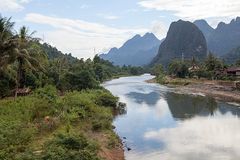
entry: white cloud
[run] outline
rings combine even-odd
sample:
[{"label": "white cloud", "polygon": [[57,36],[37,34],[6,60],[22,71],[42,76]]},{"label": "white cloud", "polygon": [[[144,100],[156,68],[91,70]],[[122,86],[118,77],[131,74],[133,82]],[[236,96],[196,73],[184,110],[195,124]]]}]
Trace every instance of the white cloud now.
[{"label": "white cloud", "polygon": [[189,20],[202,19],[221,17],[224,17],[233,18],[240,14],[240,1],[234,0],[220,0],[222,1],[216,0],[144,0],[137,3],[141,6],[148,9],[154,9],[162,11],[168,11],[172,12],[175,16]]},{"label": "white cloud", "polygon": [[121,18],[119,17],[114,15],[108,14],[98,13],[97,15],[100,17],[105,18],[103,19],[114,20]]},{"label": "white cloud", "polygon": [[23,5],[30,2],[30,0],[0,0],[0,10],[3,11],[19,11],[24,9],[24,6]]},{"label": "white cloud", "polygon": [[[186,160],[194,159],[197,160],[205,159],[218,160],[232,160],[240,158],[240,152],[239,154],[240,147],[238,142],[240,142],[240,119],[232,115],[220,115],[220,112],[219,115],[215,117],[208,117],[210,118],[202,117],[196,117],[192,119],[181,122],[174,128],[168,128],[162,129],[155,131],[150,131],[145,134],[145,138],[163,142],[166,144],[166,148],[160,151],[156,151],[152,153],[147,154],[148,158],[155,160],[156,159]],[[138,159],[141,160],[141,157]]]},{"label": "white cloud", "polygon": [[107,15],[103,18],[107,19],[112,20],[120,19],[119,18],[118,16]]},{"label": "white cloud", "polygon": [[100,52],[106,48],[109,48],[115,46],[119,47],[123,42],[135,34],[143,34],[149,30],[142,28],[138,29],[131,28],[133,29],[116,28],[97,23],[94,23],[76,19],[59,18],[32,13],[26,15],[25,21],[31,22],[39,24],[49,25],[55,29],[54,31],[45,31],[44,34],[46,40],[63,51],[66,52],[72,52],[74,56],[87,58],[88,57],[93,57],[94,55],[93,51],[95,47],[97,52]]},{"label": "white cloud", "polygon": [[166,36],[168,29],[168,27],[160,21],[153,21],[152,24],[151,28],[151,32],[155,34],[156,36],[160,38],[164,38]]}]

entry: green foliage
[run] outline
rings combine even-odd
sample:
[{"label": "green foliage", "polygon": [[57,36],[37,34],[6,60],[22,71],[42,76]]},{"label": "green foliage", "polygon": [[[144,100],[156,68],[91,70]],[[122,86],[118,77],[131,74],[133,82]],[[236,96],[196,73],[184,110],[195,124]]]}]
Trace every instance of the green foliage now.
[{"label": "green foliage", "polygon": [[168,73],[171,75],[173,75],[180,78],[184,78],[189,74],[188,67],[189,69],[189,65],[185,60],[184,62],[179,60],[175,60],[171,62],[168,67]]},{"label": "green foliage", "polygon": [[66,75],[66,78],[69,84],[70,84],[70,88],[68,89],[73,90],[77,90],[79,91],[85,89],[89,89],[98,88],[98,84],[99,84],[94,77],[94,75],[90,72],[86,70],[82,70],[84,71],[81,71],[77,73],[70,73]]},{"label": "green foliage", "polygon": [[214,57],[212,53],[210,53],[207,58],[205,62],[205,66],[207,71],[213,71],[221,69],[223,69],[224,65],[223,62],[218,59],[219,58]]},{"label": "green foliage", "polygon": [[[108,131],[112,131],[112,121],[113,119],[112,110],[116,103],[117,98],[111,95],[111,93],[105,90],[88,90],[77,92],[76,91],[67,93],[64,97],[57,96],[55,87],[51,86],[46,86],[46,87],[39,89],[31,96],[17,98],[15,101],[11,100],[0,100],[0,159],[50,159],[79,159],[79,156],[86,160],[93,159],[97,159],[98,145],[92,142],[92,141],[81,134],[72,134],[81,132],[81,126],[83,126],[84,133],[87,130],[97,132]],[[44,138],[49,132],[52,136],[59,128],[61,134],[57,134],[57,135],[45,140],[45,144],[40,148],[41,152],[36,153],[35,149],[32,145],[32,143],[37,143],[40,137]],[[66,128],[66,132],[62,132],[62,128]],[[111,100],[106,100],[108,98]]]},{"label": "green foliage", "polygon": [[39,98],[47,100],[49,102],[56,102],[57,96],[57,91],[56,87],[49,85],[47,86],[46,86],[43,88],[38,88],[37,91],[36,89],[34,93],[35,93],[34,95]]},{"label": "green foliage", "polygon": [[151,74],[156,75],[154,76],[164,75],[164,69],[162,65],[160,64],[156,64],[156,66],[155,64],[151,70]]},{"label": "green foliage", "polygon": [[59,134],[52,140],[45,145],[42,157],[41,159],[44,160],[100,160],[97,156],[97,145],[92,142],[91,142],[84,136],[80,134],[75,135],[75,134],[70,133],[72,134]]},{"label": "green foliage", "polygon": [[156,77],[156,81],[160,84],[166,84],[167,83],[166,78],[164,74],[160,74]]},{"label": "green foliage", "polygon": [[96,100],[96,104],[101,106],[116,107],[117,101],[118,103],[118,98],[113,96],[109,91],[105,90],[104,91],[100,91],[98,92],[98,96],[95,98],[97,98]]}]

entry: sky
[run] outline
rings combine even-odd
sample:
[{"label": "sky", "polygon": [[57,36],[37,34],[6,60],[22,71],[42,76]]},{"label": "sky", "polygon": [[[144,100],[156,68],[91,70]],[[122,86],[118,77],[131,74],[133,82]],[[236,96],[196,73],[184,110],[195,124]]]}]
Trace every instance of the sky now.
[{"label": "sky", "polygon": [[160,39],[165,37],[171,22],[176,21],[180,19],[192,21],[199,19],[205,19],[212,27],[216,27],[220,21],[227,22],[240,15],[240,1],[236,0],[0,0],[0,14],[5,17],[12,17],[12,20],[16,22],[15,28],[16,30],[23,25],[27,26],[32,31],[37,31],[35,36],[56,47],[64,53],[72,53],[73,56],[80,58],[90,58],[99,53],[106,53],[111,47],[119,47],[127,40],[137,34],[143,35],[147,32],[152,32]]}]

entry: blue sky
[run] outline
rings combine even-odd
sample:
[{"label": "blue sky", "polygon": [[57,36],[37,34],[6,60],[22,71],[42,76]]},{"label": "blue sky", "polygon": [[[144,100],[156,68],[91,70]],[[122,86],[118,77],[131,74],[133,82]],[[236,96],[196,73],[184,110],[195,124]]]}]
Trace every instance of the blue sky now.
[{"label": "blue sky", "polygon": [[0,0],[0,13],[4,16],[11,17],[16,23],[16,29],[23,25],[27,26],[33,31],[37,31],[36,36],[56,47],[66,53],[71,53],[75,56],[81,58],[93,57],[95,48],[97,52],[106,52],[112,47],[119,47],[128,39],[137,34],[141,34],[142,35],[147,32],[153,32],[160,39],[164,38],[171,22],[180,19],[193,21],[197,19],[206,19],[214,28],[219,21],[229,22],[233,18],[237,17],[240,13],[240,2],[233,0],[202,0],[115,0]]}]

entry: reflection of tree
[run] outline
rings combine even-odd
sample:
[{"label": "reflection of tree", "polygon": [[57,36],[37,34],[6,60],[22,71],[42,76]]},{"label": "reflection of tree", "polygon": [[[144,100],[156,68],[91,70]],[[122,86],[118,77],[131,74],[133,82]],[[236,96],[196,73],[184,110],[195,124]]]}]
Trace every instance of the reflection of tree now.
[{"label": "reflection of tree", "polygon": [[217,103],[213,98],[207,98],[207,106],[206,106],[208,109],[212,117],[213,115],[214,117],[214,113],[217,109],[218,108]]},{"label": "reflection of tree", "polygon": [[149,105],[156,105],[157,102],[160,98],[160,94],[157,92],[152,92],[147,94],[135,92],[130,92],[132,93],[128,93],[127,96],[130,98],[134,99],[135,102],[139,104],[145,103]]},{"label": "reflection of tree", "polygon": [[215,100],[211,98],[209,98],[198,96],[195,97],[187,95],[172,93],[167,93],[166,95],[166,99],[173,117],[176,118],[184,119],[186,118],[190,118],[196,115],[208,116],[209,115],[214,115],[214,112],[217,108],[217,104]]}]

